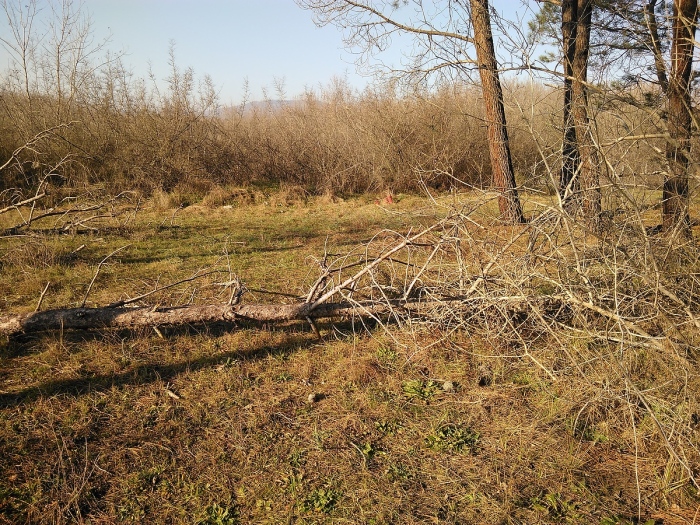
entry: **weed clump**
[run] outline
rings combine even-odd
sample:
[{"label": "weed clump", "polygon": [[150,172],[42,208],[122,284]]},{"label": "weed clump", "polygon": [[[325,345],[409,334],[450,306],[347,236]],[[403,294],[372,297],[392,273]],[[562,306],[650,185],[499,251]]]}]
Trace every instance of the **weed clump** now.
[{"label": "weed clump", "polygon": [[426,444],[429,448],[440,451],[465,452],[475,452],[481,435],[468,427],[455,424],[446,424],[437,428],[433,433],[426,437]]}]

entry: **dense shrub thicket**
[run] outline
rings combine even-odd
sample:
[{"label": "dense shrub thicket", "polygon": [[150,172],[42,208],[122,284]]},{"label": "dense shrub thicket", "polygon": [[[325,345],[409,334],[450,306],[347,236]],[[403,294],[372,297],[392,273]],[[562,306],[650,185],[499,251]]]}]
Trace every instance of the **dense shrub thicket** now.
[{"label": "dense shrub thicket", "polygon": [[[37,85],[26,91],[8,74],[0,92],[0,159],[13,161],[2,171],[2,188],[32,188],[50,172],[61,176],[62,183],[74,186],[102,186],[112,192],[137,189],[147,194],[155,190],[206,193],[214,185],[278,184],[297,185],[312,193],[353,193],[377,191],[416,191],[425,186],[444,189],[454,186],[489,186],[490,166],[479,88],[468,86],[453,86],[405,95],[388,85],[357,92],[340,80],[291,100],[270,100],[242,104],[238,107],[220,107],[215,87],[208,77],[198,80],[191,69],[180,70],[172,57],[171,73],[163,90],[155,80],[133,79],[119,62],[90,77],[72,91],[41,90]],[[551,173],[556,173],[560,140],[560,95],[556,90],[537,84],[521,84],[514,81],[506,84],[510,138],[518,184],[541,189],[552,187]],[[624,156],[624,166],[616,166],[617,173],[641,173],[652,170],[646,158]],[[609,127],[602,135],[616,137],[623,109],[612,107]],[[610,163],[620,163],[620,159],[611,152]],[[607,121],[604,114],[598,116],[599,126]],[[628,122],[634,114],[623,116]]]},{"label": "dense shrub thicket", "polygon": [[[118,76],[92,86],[89,96],[68,102],[50,94],[26,94],[6,88],[2,90],[0,124],[2,159],[9,159],[13,152],[39,135],[39,143],[20,151],[15,161],[3,171],[2,187],[31,187],[50,170],[62,174],[73,184],[103,184],[114,190],[130,189],[171,191],[177,186],[203,190],[211,184],[284,183],[300,185],[313,193],[378,191],[389,188],[399,191],[416,190],[424,183],[437,188],[460,182],[485,186],[491,175],[478,91],[472,88],[449,88],[415,97],[400,97],[390,88],[354,92],[342,83],[286,101],[270,100],[221,109],[211,82],[196,83],[191,71],[180,72],[175,68],[166,93],[147,88],[145,82],[131,82],[127,76]],[[541,160],[528,133],[516,140],[515,162],[524,180],[536,173]]]}]

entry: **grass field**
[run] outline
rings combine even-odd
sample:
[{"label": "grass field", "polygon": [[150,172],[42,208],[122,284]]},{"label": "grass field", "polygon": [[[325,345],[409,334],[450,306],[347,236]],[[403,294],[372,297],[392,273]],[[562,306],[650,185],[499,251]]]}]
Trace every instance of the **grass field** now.
[{"label": "grass field", "polygon": [[[18,337],[2,343],[0,356],[0,523],[196,523],[200,524],[293,523],[404,524],[415,523],[696,523],[700,499],[658,436],[655,417],[634,416],[625,424],[628,409],[592,363],[588,383],[572,380],[550,337],[535,338],[530,352],[547,365],[545,371],[503,339],[464,326],[446,336],[433,327],[385,331],[380,326],[321,323],[321,341],[305,322],[280,325],[201,326],[132,332],[61,333]],[[250,290],[244,302],[274,302],[291,299],[264,291],[304,296],[318,276],[318,260],[325,254],[359,253],[380,231],[415,231],[438,220],[445,212],[427,199],[402,195],[394,205],[377,206],[372,198],[291,200],[273,194],[229,207],[198,205],[171,208],[150,202],[137,211],[132,207],[90,232],[1,239],[0,310],[16,312],[33,311],[47,282],[42,308],[109,304],[197,274],[203,277],[150,296],[149,304],[225,303],[228,291],[216,284],[238,274]],[[697,444],[697,378],[685,377],[676,410],[687,421],[692,451]],[[656,377],[643,369],[657,362],[642,349],[633,358],[654,392]]]}]

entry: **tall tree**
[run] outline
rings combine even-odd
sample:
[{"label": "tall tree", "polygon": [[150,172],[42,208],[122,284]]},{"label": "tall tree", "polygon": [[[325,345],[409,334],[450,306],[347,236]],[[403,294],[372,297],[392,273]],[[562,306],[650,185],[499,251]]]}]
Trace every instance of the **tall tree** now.
[{"label": "tall tree", "polygon": [[667,122],[669,137],[666,148],[666,157],[668,164],[668,171],[665,177],[663,188],[663,203],[662,220],[664,231],[679,227],[689,231],[690,222],[688,213],[689,195],[688,172],[692,121],[690,88],[695,35],[698,16],[698,0],[674,0],[673,11],[673,37],[670,53],[670,77],[668,83]]},{"label": "tall tree", "polygon": [[515,223],[525,222],[517,190],[509,144],[502,88],[500,82],[489,15],[488,0],[470,0],[472,22],[474,30],[474,44],[476,49],[477,63],[480,75],[487,123],[489,150],[494,185],[500,193],[499,208],[502,219]]},{"label": "tall tree", "polygon": [[[415,53],[406,69],[393,68],[393,72],[402,74],[405,78],[420,81],[437,74],[460,76],[478,69],[482,85],[494,187],[499,191],[499,209],[503,220],[515,223],[524,222],[514,174],[508,139],[503,98],[490,22],[488,0],[453,0],[446,5],[435,3],[435,13],[431,13],[422,0],[387,1],[383,0],[295,0],[299,5],[314,12],[316,20],[320,25],[333,24],[344,30],[347,45],[360,49],[360,61],[384,49],[396,34],[413,36]],[[477,58],[469,58],[468,51],[474,47]]]},{"label": "tall tree", "polygon": [[559,191],[561,199],[566,207],[575,199],[578,193],[580,182],[578,176],[580,161],[576,138],[576,130],[574,121],[573,102],[573,84],[574,74],[573,67],[576,56],[576,38],[577,0],[563,0],[561,6],[561,29],[563,53],[564,85],[564,105],[563,109],[564,119],[564,126],[562,150],[562,167],[560,177]]},{"label": "tall tree", "polygon": [[[564,41],[565,101],[564,163],[560,179],[560,192],[567,201],[578,193],[580,182],[584,208],[599,208],[600,196],[585,189],[595,188],[597,158],[588,133],[579,134],[579,130],[589,129],[583,109],[586,96],[585,58],[581,52],[596,45],[595,67],[602,71],[609,67],[623,86],[641,86],[644,99],[637,100],[631,91],[623,99],[634,105],[647,108],[653,107],[658,113],[658,119],[668,133],[665,155],[666,165],[662,202],[662,225],[665,230],[681,227],[687,231],[690,223],[688,212],[689,194],[688,172],[692,125],[691,88],[693,55],[698,16],[698,0],[673,0],[673,12],[669,16],[666,2],[655,0],[607,0],[595,2],[595,19],[590,20],[592,0],[561,0],[562,33]],[[551,34],[551,19],[557,7],[547,2],[531,25],[531,32]],[[658,90],[648,89],[651,83],[658,84]]]},{"label": "tall tree", "polygon": [[592,220],[597,221],[601,208],[600,181],[600,158],[593,139],[588,107],[588,67],[590,47],[593,4],[592,0],[577,0],[575,43],[575,51],[573,65],[573,117],[576,133],[576,139],[580,161],[580,184],[582,195],[582,205],[585,216]]},{"label": "tall tree", "polygon": [[600,213],[599,156],[592,138],[588,108],[588,89],[587,85],[592,19],[592,0],[563,0],[561,6],[563,56],[564,72],[564,129],[562,151],[562,167],[559,190],[561,198],[566,207],[578,209],[582,207],[586,216],[595,220]]}]

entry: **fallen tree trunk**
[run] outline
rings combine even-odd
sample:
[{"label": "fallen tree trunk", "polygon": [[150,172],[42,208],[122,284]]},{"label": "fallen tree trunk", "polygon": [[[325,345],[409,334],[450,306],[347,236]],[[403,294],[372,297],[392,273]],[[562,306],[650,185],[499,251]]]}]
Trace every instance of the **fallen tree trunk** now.
[{"label": "fallen tree trunk", "polygon": [[264,322],[286,321],[290,320],[341,315],[350,305],[329,304],[320,306],[312,313],[307,312],[309,304],[292,304],[290,305],[193,305],[178,307],[118,307],[57,309],[24,314],[0,316],[0,334],[11,335],[15,334],[66,329],[74,329],[83,330],[113,328],[130,329],[146,326],[166,326],[209,323],[220,321],[233,321],[240,319]]},{"label": "fallen tree trunk", "polygon": [[[542,298],[533,302],[532,298],[518,297],[491,301],[480,299],[461,300],[457,299],[438,301],[355,304],[349,302],[320,304],[306,303],[265,305],[261,304],[219,305],[192,305],[176,307],[129,307],[69,308],[0,316],[0,335],[10,336],[16,334],[60,330],[131,329],[149,326],[170,326],[242,320],[262,322],[279,322],[295,320],[309,320],[322,318],[363,317],[381,317],[395,313],[425,316],[447,308],[476,312],[495,303],[507,304],[507,309],[512,313],[522,312],[532,308],[536,305],[543,306]],[[547,304],[545,309],[557,308],[557,304]]]}]

